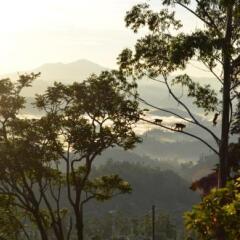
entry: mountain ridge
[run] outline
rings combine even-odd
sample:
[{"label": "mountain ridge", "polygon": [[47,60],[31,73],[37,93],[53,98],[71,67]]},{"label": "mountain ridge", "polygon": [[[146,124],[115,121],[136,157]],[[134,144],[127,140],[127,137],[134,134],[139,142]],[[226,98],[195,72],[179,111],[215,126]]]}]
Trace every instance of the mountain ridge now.
[{"label": "mountain ridge", "polygon": [[[82,80],[88,76],[92,73],[99,74],[101,71],[109,69],[108,68],[87,59],[78,59],[78,60],[66,63],[60,62],[45,63],[35,68],[28,70],[14,72],[2,75],[1,77],[8,77],[16,79],[19,74],[28,73],[32,72],[36,73],[40,72],[41,74],[40,79],[47,81],[51,80],[52,81],[58,81],[64,79],[66,79],[68,75],[70,81],[75,80],[75,81],[80,79]],[[72,79],[74,78],[76,78],[77,75],[79,79]]]}]

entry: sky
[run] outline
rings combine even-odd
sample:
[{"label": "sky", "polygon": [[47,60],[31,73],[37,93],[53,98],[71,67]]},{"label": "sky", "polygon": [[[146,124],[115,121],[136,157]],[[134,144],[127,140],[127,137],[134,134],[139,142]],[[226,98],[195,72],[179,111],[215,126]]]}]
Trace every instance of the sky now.
[{"label": "sky", "polygon": [[[0,62],[0,75],[12,72],[30,70],[46,63],[59,62],[67,63],[81,59],[87,59],[103,66],[111,68],[116,66],[116,58],[123,48],[132,47],[138,36],[125,27],[124,18],[127,10],[130,10],[133,5],[142,1],[138,0],[37,0],[0,0],[0,51],[1,55]],[[186,29],[193,29],[199,26],[198,21],[193,18],[182,9],[177,9],[178,15],[182,20]],[[151,3],[154,8],[160,8],[159,0],[152,0]]]}]

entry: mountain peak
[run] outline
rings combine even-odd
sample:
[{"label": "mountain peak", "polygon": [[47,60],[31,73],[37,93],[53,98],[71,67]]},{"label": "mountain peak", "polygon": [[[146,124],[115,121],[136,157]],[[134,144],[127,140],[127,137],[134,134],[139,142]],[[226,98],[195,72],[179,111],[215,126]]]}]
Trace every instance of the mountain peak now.
[{"label": "mountain peak", "polygon": [[75,61],[74,61],[67,64],[74,64],[78,63],[79,64],[86,63],[90,64],[99,65],[95,63],[94,62],[87,59],[82,58],[84,59],[79,59]]},{"label": "mountain peak", "polygon": [[87,66],[88,68],[93,67],[93,66],[98,67],[102,69],[107,69],[107,68],[102,66],[87,59],[80,59],[78,60],[66,63],[60,62],[46,63],[35,69],[51,68],[54,67],[61,67],[74,66],[78,65],[80,67],[85,67]]},{"label": "mountain peak", "polygon": [[43,80],[52,81],[60,81],[69,82],[83,80],[85,79],[92,74],[98,74],[102,71],[108,69],[91,61],[86,59],[80,59],[69,63],[63,63],[59,62],[55,63],[47,63],[33,70],[33,72],[41,72],[41,77]]}]

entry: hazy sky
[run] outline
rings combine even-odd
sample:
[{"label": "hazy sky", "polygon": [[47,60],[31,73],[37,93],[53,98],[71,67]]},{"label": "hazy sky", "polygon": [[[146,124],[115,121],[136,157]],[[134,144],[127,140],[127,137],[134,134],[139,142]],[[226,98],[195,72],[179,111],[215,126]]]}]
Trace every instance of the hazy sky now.
[{"label": "hazy sky", "polygon": [[[137,36],[133,34],[130,30],[125,28],[124,19],[125,13],[136,3],[142,2],[138,0],[31,0],[0,0],[0,31],[1,35],[0,42],[0,51],[1,55],[0,62],[0,75],[5,73],[32,69],[44,63],[55,62],[61,62],[65,63],[85,58],[104,66],[109,67],[114,67],[116,58],[122,49],[133,45]],[[178,9],[179,15],[184,21],[185,29],[189,28],[198,27],[199,23],[188,15],[185,11]],[[152,0],[153,7],[159,7],[159,0]]]}]

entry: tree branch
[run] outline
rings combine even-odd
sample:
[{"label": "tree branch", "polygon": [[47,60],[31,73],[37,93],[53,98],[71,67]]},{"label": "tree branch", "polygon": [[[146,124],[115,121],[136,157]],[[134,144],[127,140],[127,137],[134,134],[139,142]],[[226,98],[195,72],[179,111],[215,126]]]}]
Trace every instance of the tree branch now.
[{"label": "tree branch", "polygon": [[223,81],[222,80],[210,67],[203,61],[201,62],[209,69],[209,73],[210,71],[216,79],[223,85]]},{"label": "tree branch", "polygon": [[[215,24],[212,19],[209,19],[211,21],[209,22],[207,21],[196,13],[196,12],[185,5],[177,1],[175,1],[175,3],[186,9],[188,11],[197,17],[197,18],[210,27],[213,27],[218,33],[219,35],[220,33],[220,32]],[[195,1],[199,2],[197,0]],[[204,8],[203,10],[205,11]],[[209,17],[211,16],[207,17],[209,18]]]},{"label": "tree branch", "polygon": [[179,131],[175,129],[173,129],[169,127],[159,124],[156,123],[146,119],[142,118],[139,119],[146,122],[147,122],[154,125],[161,126],[161,127],[171,131],[181,133],[187,135],[196,139],[202,142],[203,143],[215,153],[215,154],[219,155],[219,152],[213,147],[203,139],[193,134],[183,131]]},{"label": "tree branch", "polygon": [[167,87],[170,94],[174,99],[177,102],[185,109],[194,122],[194,124],[195,124],[205,130],[213,137],[217,144],[218,146],[220,143],[220,139],[209,129],[198,121],[187,106],[179,99],[178,99],[171,89],[169,85],[167,80],[167,76],[165,75],[163,75],[163,77],[165,81]]},{"label": "tree branch", "polygon": [[178,117],[178,118],[190,123],[194,124],[194,122],[188,119],[183,117],[180,115],[169,110],[164,109],[156,106],[152,104],[151,104],[145,100],[139,97],[137,97],[137,99],[146,105],[160,111],[171,114],[177,117]]},{"label": "tree branch", "polygon": [[221,36],[221,32],[219,30],[217,26],[212,18],[205,9],[206,8],[202,7],[200,2],[198,1],[200,0],[196,0],[196,2],[197,2],[199,7],[201,7],[201,8],[204,12],[204,13],[207,17],[210,22],[209,25],[211,27],[210,23],[211,25],[212,23],[212,27],[218,32],[219,36]]},{"label": "tree branch", "polygon": [[211,23],[210,23],[200,16],[195,12],[193,12],[195,11],[191,9],[185,5],[177,1],[175,1],[175,3],[186,9],[188,11],[194,15],[200,20],[206,24],[206,25],[211,26]]},{"label": "tree branch", "polygon": [[47,196],[46,196],[44,191],[42,190],[42,186],[41,182],[37,183],[39,184],[40,192],[43,196],[43,198],[45,202],[47,208],[50,214],[52,222],[52,226],[54,230],[56,237],[60,237],[58,238],[61,239],[59,231],[60,229],[57,228],[57,226],[59,227],[57,223],[58,223],[58,222],[55,217],[54,215],[54,211],[48,199],[47,200]]}]

